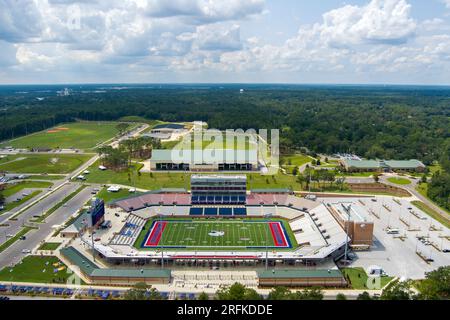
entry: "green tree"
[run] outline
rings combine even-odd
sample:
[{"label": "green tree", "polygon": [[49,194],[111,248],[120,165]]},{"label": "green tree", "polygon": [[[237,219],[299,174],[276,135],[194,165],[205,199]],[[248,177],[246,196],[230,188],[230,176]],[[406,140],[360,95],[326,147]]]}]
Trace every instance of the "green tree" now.
[{"label": "green tree", "polygon": [[219,289],[216,293],[216,299],[219,300],[260,300],[263,298],[253,289],[247,288],[243,285],[239,283],[234,283],[233,285]]},{"label": "green tree", "polygon": [[125,292],[124,297],[125,300],[158,300],[162,299],[161,295],[159,293],[156,289],[151,286],[146,284],[147,283],[140,282],[142,283],[137,283],[130,289]]},{"label": "green tree", "polygon": [[373,299],[367,291],[364,291],[364,292],[360,294],[357,296],[357,300],[373,300]]},{"label": "green tree", "polygon": [[419,282],[417,286],[419,292],[418,299],[427,300],[446,300],[450,299],[450,266],[444,266],[446,267],[441,267],[436,270],[426,273],[425,279]]},{"label": "green tree", "polygon": [[411,283],[408,281],[397,281],[397,282],[390,285],[386,288],[384,289],[380,298],[382,300],[410,300],[413,298],[414,294],[411,290]]},{"label": "green tree", "polygon": [[340,293],[336,295],[336,300],[347,300],[347,297],[342,293]]},{"label": "green tree", "polygon": [[198,300],[209,300],[209,295],[207,293],[203,292],[198,296]]},{"label": "green tree", "polygon": [[292,294],[292,299],[295,300],[323,300],[323,295],[322,291],[318,288],[311,288],[309,289],[305,289],[301,291],[298,291]]},{"label": "green tree", "polygon": [[130,125],[128,123],[124,123],[122,122],[116,125],[116,129],[117,129],[120,135],[123,135],[129,127]]},{"label": "green tree", "polygon": [[268,300],[287,300],[291,299],[292,292],[287,288],[282,286],[277,286],[271,290],[268,296]]}]

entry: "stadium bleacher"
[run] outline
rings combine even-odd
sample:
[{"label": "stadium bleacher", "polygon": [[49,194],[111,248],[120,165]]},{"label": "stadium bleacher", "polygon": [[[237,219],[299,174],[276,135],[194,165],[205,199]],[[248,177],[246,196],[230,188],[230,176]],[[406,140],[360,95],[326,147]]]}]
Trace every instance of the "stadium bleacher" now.
[{"label": "stadium bleacher", "polygon": [[190,210],[189,215],[192,216],[202,216],[203,214],[203,208],[190,208]]},{"label": "stadium bleacher", "polygon": [[217,216],[218,212],[218,208],[205,208],[204,211],[204,215],[207,216]]},{"label": "stadium bleacher", "polygon": [[233,211],[232,208],[219,208],[219,216],[231,216],[233,215]]}]

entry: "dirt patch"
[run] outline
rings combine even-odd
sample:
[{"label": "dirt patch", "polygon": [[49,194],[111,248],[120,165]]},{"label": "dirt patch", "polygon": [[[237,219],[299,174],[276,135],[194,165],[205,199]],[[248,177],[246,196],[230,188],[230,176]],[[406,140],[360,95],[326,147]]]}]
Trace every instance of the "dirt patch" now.
[{"label": "dirt patch", "polygon": [[53,165],[54,164],[58,163],[60,159],[58,158],[51,158],[50,161]]},{"label": "dirt patch", "polygon": [[57,133],[60,131],[56,130],[48,130],[47,133]]},{"label": "dirt patch", "polygon": [[63,127],[59,127],[54,130],[64,131],[71,130],[69,128]]},{"label": "dirt patch", "polygon": [[379,183],[364,183],[362,184],[349,184],[349,188],[354,192],[365,192],[372,193],[370,192],[379,193],[385,193],[390,194],[394,196],[407,197],[411,196],[411,194],[407,191],[403,189]]}]

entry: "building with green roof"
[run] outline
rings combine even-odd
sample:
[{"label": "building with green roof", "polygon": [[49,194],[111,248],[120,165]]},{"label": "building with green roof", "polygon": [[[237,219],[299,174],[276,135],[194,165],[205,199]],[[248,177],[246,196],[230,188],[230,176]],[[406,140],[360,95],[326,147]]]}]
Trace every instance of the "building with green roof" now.
[{"label": "building with green roof", "polygon": [[420,161],[415,159],[407,160],[360,160],[344,159],[340,161],[341,166],[348,172],[389,172],[393,171],[416,172],[423,172],[427,167]]}]

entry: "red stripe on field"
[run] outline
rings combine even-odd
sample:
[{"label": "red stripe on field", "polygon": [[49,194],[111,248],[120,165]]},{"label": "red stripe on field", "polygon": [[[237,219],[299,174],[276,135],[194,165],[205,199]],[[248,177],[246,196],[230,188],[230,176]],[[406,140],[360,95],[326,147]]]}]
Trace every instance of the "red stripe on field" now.
[{"label": "red stripe on field", "polygon": [[[280,223],[278,222],[271,222],[269,224],[272,235],[275,245],[275,246],[280,247],[287,247],[287,243],[285,235],[280,226]],[[277,233],[281,238],[281,243],[279,240],[278,242]]]},{"label": "red stripe on field", "polygon": [[[149,235],[145,244],[145,246],[149,247],[156,246],[158,245],[160,240],[162,236],[162,234],[166,226],[167,222],[156,222],[153,227],[152,230]],[[153,242],[152,239],[155,234],[155,232],[157,232],[156,237],[157,237]],[[161,228],[158,228],[160,224],[161,224]]]}]

